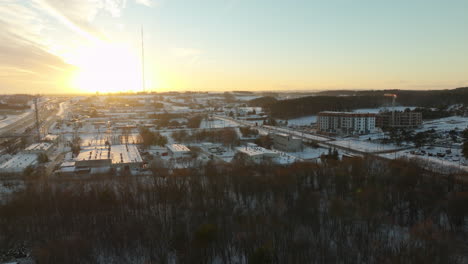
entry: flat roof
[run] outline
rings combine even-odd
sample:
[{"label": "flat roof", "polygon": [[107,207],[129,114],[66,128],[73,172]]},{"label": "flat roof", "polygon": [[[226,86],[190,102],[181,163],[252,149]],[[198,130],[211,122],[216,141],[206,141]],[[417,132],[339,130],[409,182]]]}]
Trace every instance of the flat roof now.
[{"label": "flat roof", "polygon": [[35,154],[17,154],[12,157],[12,158],[5,162],[1,164],[0,165],[0,169],[8,170],[9,169],[24,169],[29,166],[34,165],[37,163],[37,155]]},{"label": "flat roof", "polygon": [[41,142],[43,143],[36,143],[32,144],[25,149],[27,151],[46,151],[50,149],[53,145],[53,144],[45,142]]},{"label": "flat roof", "polygon": [[55,140],[60,136],[58,135],[49,134],[45,136],[44,135],[43,140],[48,140],[53,141]]},{"label": "flat roof", "polygon": [[347,112],[329,111],[323,111],[318,113],[318,116],[343,116],[362,117],[374,117],[378,114],[374,113],[369,113],[371,112],[366,113],[362,112],[363,113],[355,112]]},{"label": "flat roof", "polygon": [[111,146],[111,152],[112,164],[125,163],[134,163],[143,162],[143,161],[137,148],[135,145],[115,145]]},{"label": "flat roof", "polygon": [[173,152],[190,152],[190,150],[187,146],[180,144],[170,144],[166,146],[168,147],[167,148]]},{"label": "flat roof", "polygon": [[63,168],[64,167],[73,167],[75,166],[75,162],[73,161],[68,161],[64,162],[59,166]]},{"label": "flat roof", "polygon": [[104,146],[99,146],[85,149],[79,153],[75,160],[78,161],[104,160],[111,160],[112,164],[136,163],[143,162],[143,161],[137,148],[135,145],[113,145],[109,148]]},{"label": "flat roof", "polygon": [[270,155],[274,155],[272,156],[278,155],[277,153],[271,150],[266,149],[262,147],[249,145],[249,146],[238,147],[237,149],[238,151],[248,155],[248,156],[252,156],[265,155],[265,154]]}]

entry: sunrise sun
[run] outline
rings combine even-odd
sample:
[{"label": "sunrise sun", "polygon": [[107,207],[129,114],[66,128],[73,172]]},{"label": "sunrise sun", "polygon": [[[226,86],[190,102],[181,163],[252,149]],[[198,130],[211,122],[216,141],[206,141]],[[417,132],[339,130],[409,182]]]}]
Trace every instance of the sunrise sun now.
[{"label": "sunrise sun", "polygon": [[119,44],[107,43],[101,43],[88,47],[79,49],[69,56],[70,62],[78,68],[74,76],[71,81],[72,88],[80,92],[93,93],[97,92],[104,93],[125,92],[129,91],[136,92],[142,90],[141,63],[140,58],[129,48]]}]

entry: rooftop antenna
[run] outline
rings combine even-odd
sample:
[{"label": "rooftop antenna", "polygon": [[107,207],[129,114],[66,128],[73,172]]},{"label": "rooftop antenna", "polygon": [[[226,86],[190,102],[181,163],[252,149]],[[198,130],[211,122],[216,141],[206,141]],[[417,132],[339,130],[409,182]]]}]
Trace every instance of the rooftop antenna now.
[{"label": "rooftop antenna", "polygon": [[144,37],[143,26],[141,26],[141,42],[142,60],[142,89],[144,93],[145,91],[145,76],[144,53]]}]

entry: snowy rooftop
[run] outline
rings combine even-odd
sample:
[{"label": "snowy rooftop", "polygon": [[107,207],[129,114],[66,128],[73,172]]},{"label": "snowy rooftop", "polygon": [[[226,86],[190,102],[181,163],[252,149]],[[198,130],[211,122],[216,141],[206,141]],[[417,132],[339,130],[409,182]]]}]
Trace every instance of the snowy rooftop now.
[{"label": "snowy rooftop", "polygon": [[56,140],[59,136],[60,135],[55,135],[49,134],[45,136],[44,135],[43,140],[48,141],[52,141]]},{"label": "snowy rooftop", "polygon": [[317,114],[320,116],[340,116],[344,115],[348,116],[352,116],[359,117],[357,116],[363,117],[367,116],[371,117],[376,115],[375,113],[365,112],[347,112],[329,111],[324,111]]},{"label": "snowy rooftop", "polygon": [[267,155],[275,156],[278,155],[277,153],[271,150],[266,149],[262,147],[257,146],[253,146],[252,144],[247,145],[249,146],[238,147],[237,149],[238,151],[248,155],[248,156]]},{"label": "snowy rooftop", "polygon": [[127,163],[131,163],[142,162],[142,159],[136,146],[134,145],[111,145],[110,150],[106,147],[102,146],[91,148],[86,149],[80,152],[80,153],[76,159],[76,161],[91,160],[101,160],[112,159],[112,164]]},{"label": "snowy rooftop", "polygon": [[67,162],[63,162],[60,166],[61,167],[73,167],[75,166],[75,162],[71,161],[65,161]]},{"label": "snowy rooftop", "polygon": [[168,145],[167,146],[167,147],[170,151],[175,152],[190,152],[190,150],[187,146],[180,144],[170,144]]},{"label": "snowy rooftop", "polygon": [[111,152],[112,162],[113,164],[118,163],[128,163],[141,162],[143,161],[136,146],[134,145],[115,145],[111,147]]},{"label": "snowy rooftop", "polygon": [[44,142],[42,143],[36,143],[32,144],[25,149],[27,151],[46,151],[50,149],[53,145],[54,144]]},{"label": "snowy rooftop", "polygon": [[23,169],[29,166],[34,165],[37,163],[37,155],[35,154],[17,154],[7,161],[2,164],[0,164],[0,169],[6,170],[11,169]]}]

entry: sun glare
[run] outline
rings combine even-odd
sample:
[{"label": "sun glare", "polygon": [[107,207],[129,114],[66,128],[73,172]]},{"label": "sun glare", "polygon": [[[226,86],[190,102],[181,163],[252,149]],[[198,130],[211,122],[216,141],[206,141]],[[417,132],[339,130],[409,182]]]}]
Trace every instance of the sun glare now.
[{"label": "sun glare", "polygon": [[139,57],[129,48],[122,45],[110,43],[100,43],[90,47],[79,49],[69,56],[70,63],[78,67],[78,69],[71,81],[71,85],[73,89],[80,92],[93,93],[97,92],[104,93],[125,92],[129,91],[136,92],[142,90],[141,63]]}]

